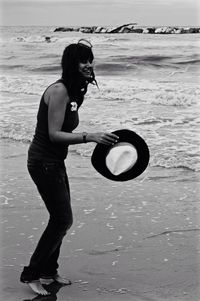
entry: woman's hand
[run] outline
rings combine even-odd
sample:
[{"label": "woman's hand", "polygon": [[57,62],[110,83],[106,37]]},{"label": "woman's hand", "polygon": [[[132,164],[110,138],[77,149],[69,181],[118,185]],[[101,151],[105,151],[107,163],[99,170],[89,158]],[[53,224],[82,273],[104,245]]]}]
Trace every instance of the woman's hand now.
[{"label": "woman's hand", "polygon": [[90,142],[94,142],[107,145],[112,145],[116,143],[117,142],[118,142],[119,137],[116,135],[112,133],[99,132],[97,133],[88,133],[87,137],[87,141]]}]

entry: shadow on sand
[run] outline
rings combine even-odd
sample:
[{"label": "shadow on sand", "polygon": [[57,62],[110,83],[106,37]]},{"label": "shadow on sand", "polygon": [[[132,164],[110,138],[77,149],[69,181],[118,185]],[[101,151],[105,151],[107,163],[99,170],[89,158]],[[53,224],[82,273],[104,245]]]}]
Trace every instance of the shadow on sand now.
[{"label": "shadow on sand", "polygon": [[57,293],[63,285],[56,282],[54,282],[52,283],[47,285],[43,285],[43,287],[51,294],[46,296],[39,295],[35,297],[32,299],[25,299],[21,301],[56,301],[57,299],[56,293],[57,295]]}]

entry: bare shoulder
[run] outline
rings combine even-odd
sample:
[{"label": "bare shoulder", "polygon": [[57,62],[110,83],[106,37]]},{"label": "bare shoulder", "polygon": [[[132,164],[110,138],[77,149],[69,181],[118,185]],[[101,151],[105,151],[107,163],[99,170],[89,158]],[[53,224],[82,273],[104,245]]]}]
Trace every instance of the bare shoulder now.
[{"label": "bare shoulder", "polygon": [[63,83],[56,83],[50,87],[51,91],[51,93],[55,94],[56,95],[62,95],[60,96],[65,95],[67,95],[67,90]]},{"label": "bare shoulder", "polygon": [[49,87],[45,93],[44,98],[46,104],[49,104],[50,100],[52,102],[58,102],[67,104],[69,100],[69,99],[68,95],[67,90],[63,83],[59,82],[58,82]]}]

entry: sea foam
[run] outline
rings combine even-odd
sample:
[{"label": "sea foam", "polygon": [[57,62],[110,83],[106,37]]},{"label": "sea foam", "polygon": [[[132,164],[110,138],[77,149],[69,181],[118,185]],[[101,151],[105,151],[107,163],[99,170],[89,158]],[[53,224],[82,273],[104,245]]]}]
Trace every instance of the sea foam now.
[{"label": "sea foam", "polygon": [[[1,87],[0,138],[29,144],[34,134],[37,112],[41,96],[48,85],[60,78],[61,72],[60,62],[63,50],[69,43],[75,43],[81,38],[86,38],[92,43],[95,57],[95,73],[99,88],[93,86],[89,86],[84,102],[79,111],[80,119],[80,124],[76,131],[99,132],[108,132],[124,128],[132,130],[142,136],[149,146],[151,157],[150,166],[161,166],[165,168],[186,168],[194,171],[199,170],[200,155],[199,150],[199,116],[200,106],[199,99],[200,95],[199,80],[200,71],[199,40],[198,35],[150,35],[122,34],[104,35],[76,33],[54,33],[53,28],[43,27],[6,27],[0,41],[2,47],[0,83]],[[89,144],[70,146],[70,155],[84,157],[89,159],[95,144]],[[50,41],[45,38],[50,36]]]}]

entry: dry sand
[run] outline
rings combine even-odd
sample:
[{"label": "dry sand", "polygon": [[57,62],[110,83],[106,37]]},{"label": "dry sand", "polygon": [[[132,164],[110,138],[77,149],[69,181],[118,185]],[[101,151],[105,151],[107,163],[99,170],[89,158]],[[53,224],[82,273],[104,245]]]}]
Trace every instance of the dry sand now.
[{"label": "dry sand", "polygon": [[200,233],[199,216],[199,196],[198,189],[199,179],[195,173],[188,170],[170,170],[159,168],[149,168],[145,173],[135,180],[122,183],[116,183],[102,178],[89,164],[89,159],[70,154],[67,163],[71,188],[74,223],[63,243],[60,259],[60,273],[72,279],[73,285],[60,288],[53,283],[49,288],[52,292],[51,297],[36,297],[27,286],[20,283],[19,278],[23,266],[28,264],[29,258],[47,222],[48,216],[41,200],[26,170],[26,159],[27,145],[5,141],[1,148],[1,210],[1,273],[0,282],[1,286],[0,301],[26,301],[30,300],[61,301],[160,301],[164,300],[177,301],[200,301],[199,276],[199,237]]}]

